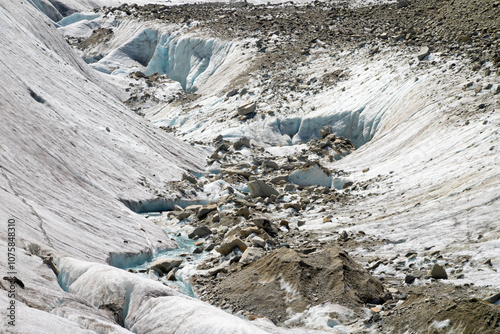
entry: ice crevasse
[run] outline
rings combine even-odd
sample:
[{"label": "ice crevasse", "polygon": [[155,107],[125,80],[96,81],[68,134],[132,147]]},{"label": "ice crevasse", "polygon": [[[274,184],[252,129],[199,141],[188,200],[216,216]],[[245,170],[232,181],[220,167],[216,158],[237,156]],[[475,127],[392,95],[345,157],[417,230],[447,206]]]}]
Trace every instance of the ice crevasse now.
[{"label": "ice crevasse", "polygon": [[[226,60],[227,55],[235,48],[232,42],[183,33],[176,31],[162,32],[152,27],[137,31],[132,37],[127,40],[120,46],[109,53],[102,60],[92,65],[96,69],[106,73],[117,74],[138,68],[142,69],[146,75],[157,73],[162,75],[166,74],[173,80],[179,82],[184,90],[188,92],[196,92],[217,70]],[[121,34],[121,28],[117,33]]]}]

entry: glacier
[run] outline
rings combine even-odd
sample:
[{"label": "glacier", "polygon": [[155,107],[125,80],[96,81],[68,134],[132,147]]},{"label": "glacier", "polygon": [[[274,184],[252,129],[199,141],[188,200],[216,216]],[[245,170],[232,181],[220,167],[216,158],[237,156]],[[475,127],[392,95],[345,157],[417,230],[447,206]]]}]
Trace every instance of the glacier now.
[{"label": "glacier", "polygon": [[[120,2],[58,0],[54,1],[35,0],[23,3],[0,3],[0,79],[9,85],[0,85],[2,120],[0,124],[0,165],[1,221],[17,220],[17,271],[26,288],[18,290],[18,326],[13,333],[131,333],[188,333],[196,330],[206,333],[317,333],[311,330],[277,328],[263,320],[251,323],[189,297],[183,296],[163,285],[120,270],[148,259],[159,251],[177,247],[160,228],[137,212],[169,210],[175,205],[206,204],[206,199],[195,202],[175,200],[162,185],[187,171],[202,172],[206,152],[177,139],[150,124],[175,126],[184,140],[211,140],[220,133],[228,140],[246,136],[278,156],[303,148],[302,143],[317,137],[322,126],[331,124],[334,134],[352,139],[358,150],[326,167],[348,171],[350,180],[362,181],[379,180],[369,196],[362,190],[354,190],[359,197],[357,205],[337,211],[334,223],[324,225],[313,211],[302,230],[334,231],[341,226],[349,232],[381,233],[389,240],[404,240],[380,246],[379,254],[388,257],[429,246],[446,254],[470,256],[474,260],[500,262],[498,225],[499,178],[498,130],[484,124],[500,124],[498,112],[473,115],[468,125],[450,115],[449,108],[462,108],[464,104],[475,105],[477,96],[462,89],[465,82],[478,80],[478,74],[454,71],[439,55],[431,55],[429,60],[443,66],[429,69],[411,61],[415,54],[391,49],[369,58],[363,49],[351,54],[339,51],[337,59],[314,58],[298,72],[307,77],[338,67],[349,68],[349,76],[341,85],[330,87],[315,95],[299,95],[286,105],[277,105],[253,77],[248,80],[249,93],[225,98],[223,93],[231,87],[230,82],[251,66],[252,50],[243,51],[242,42],[219,40],[173,26],[165,28],[159,24],[119,23],[91,14],[74,14],[62,20],[62,7],[66,14]],[[161,105],[148,111],[144,121],[120,102],[123,93],[116,77],[138,70],[169,75],[186,91],[199,93],[203,97],[188,105]],[[113,41],[94,50],[106,55],[90,67],[67,45],[60,32],[78,31],[84,37],[100,26],[116,28]],[[291,177],[296,184],[319,184],[340,189],[347,179],[331,177],[316,169]],[[499,286],[497,272],[464,267],[467,278],[461,282]],[[255,100],[262,115],[244,124],[231,117],[239,104]],[[318,314],[296,315],[308,321],[325,317],[327,306]],[[57,278],[43,260],[52,259],[61,272]],[[0,301],[8,303],[6,290],[1,290]],[[1,234],[0,243],[6,250],[6,234]],[[487,96],[498,107],[498,96]],[[359,250],[352,255],[367,256],[366,251]],[[466,62],[458,56],[454,61]]]}]

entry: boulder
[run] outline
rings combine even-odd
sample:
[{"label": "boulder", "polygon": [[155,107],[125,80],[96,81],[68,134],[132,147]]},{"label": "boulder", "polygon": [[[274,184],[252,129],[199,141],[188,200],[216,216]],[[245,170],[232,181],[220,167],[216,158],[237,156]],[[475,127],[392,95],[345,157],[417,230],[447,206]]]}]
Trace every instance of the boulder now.
[{"label": "boulder", "polygon": [[403,8],[409,6],[409,2],[406,0],[398,0],[397,4],[397,8]]},{"label": "boulder", "polygon": [[185,211],[195,212],[195,213],[199,211],[203,206],[204,205],[190,205],[185,208]]},{"label": "boulder", "polygon": [[234,237],[228,240],[224,240],[222,244],[218,247],[215,250],[221,254],[221,255],[225,256],[228,254],[236,247],[240,248],[240,250],[244,252],[248,247],[242,240],[236,237]]},{"label": "boulder", "polygon": [[164,275],[170,272],[173,268],[178,267],[182,264],[183,260],[182,258],[159,258],[152,263],[150,268]]},{"label": "boulder", "polygon": [[233,148],[236,150],[238,150],[243,147],[250,147],[250,139],[246,137],[243,137],[237,140],[237,141],[233,143]]},{"label": "boulder", "polygon": [[267,167],[273,169],[279,169],[279,165],[274,161],[270,160],[265,160],[264,162],[263,160],[262,167]]},{"label": "boulder", "polygon": [[244,103],[239,106],[238,105],[237,111],[238,115],[242,115],[241,116],[250,114],[256,110],[256,103],[254,102],[248,102]]},{"label": "boulder", "polygon": [[249,190],[252,197],[268,197],[272,195],[278,196],[279,192],[271,186],[261,180],[257,179],[256,180],[249,182],[248,185]]},{"label": "boulder", "polygon": [[264,239],[260,238],[259,236],[255,236],[250,240],[253,245],[259,247],[264,248],[266,243]]},{"label": "boulder", "polygon": [[425,59],[430,53],[430,48],[427,46],[422,46],[417,56],[418,60],[421,61]]},{"label": "boulder", "polygon": [[288,182],[288,175],[280,175],[275,177],[270,180],[271,183],[276,184],[283,182]]},{"label": "boulder", "polygon": [[196,214],[198,219],[202,219],[209,213],[218,209],[216,204],[210,204],[205,206],[204,206],[198,210]]},{"label": "boulder", "polygon": [[197,179],[193,176],[189,174],[185,173],[183,173],[182,178],[184,180],[186,180],[191,183],[195,184],[197,183]]},{"label": "boulder", "polygon": [[234,96],[238,94],[238,89],[233,89],[229,91],[226,95],[227,98]]},{"label": "boulder", "polygon": [[444,268],[440,265],[436,263],[437,264],[434,264],[432,268],[429,270],[428,275],[436,279],[447,279],[448,277],[448,276]]},{"label": "boulder", "polygon": [[239,175],[244,177],[248,179],[252,174],[251,172],[240,169],[232,168],[223,168],[222,171],[225,172],[230,175]]},{"label": "boulder", "polygon": [[171,269],[167,275],[166,274],[166,279],[170,281],[177,281],[177,279],[175,275],[176,271],[176,269],[172,269],[172,271]]},{"label": "boulder", "polygon": [[191,213],[193,212],[185,210],[187,211],[180,212],[176,217],[177,219],[181,220],[187,218],[193,214]]},{"label": "boulder", "polygon": [[259,259],[263,256],[265,255],[265,251],[261,248],[252,247],[248,247],[243,253],[240,260],[239,261],[240,263],[245,264],[251,263]]},{"label": "boulder", "polygon": [[212,233],[210,229],[209,228],[205,226],[200,226],[202,227],[197,227],[193,232],[188,235],[188,236],[190,239],[197,238],[202,238]]}]

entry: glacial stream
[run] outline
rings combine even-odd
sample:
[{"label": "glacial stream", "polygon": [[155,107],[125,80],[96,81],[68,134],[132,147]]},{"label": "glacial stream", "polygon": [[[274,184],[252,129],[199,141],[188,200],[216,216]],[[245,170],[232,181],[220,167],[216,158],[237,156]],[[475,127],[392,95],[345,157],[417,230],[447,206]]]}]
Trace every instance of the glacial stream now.
[{"label": "glacial stream", "polygon": [[[135,266],[124,268],[129,271],[133,272],[142,277],[148,278],[159,281],[183,294],[196,298],[191,285],[189,282],[189,278],[186,272],[188,268],[195,267],[199,261],[205,257],[204,253],[197,254],[193,253],[196,247],[194,244],[195,240],[189,239],[187,235],[165,229],[168,236],[178,244],[178,248],[160,251],[146,261]],[[182,258],[183,261],[180,268],[175,273],[176,281],[167,280],[166,275],[160,277],[155,270],[150,269],[153,262],[161,258]],[[144,214],[151,218],[160,216],[158,212]]]}]

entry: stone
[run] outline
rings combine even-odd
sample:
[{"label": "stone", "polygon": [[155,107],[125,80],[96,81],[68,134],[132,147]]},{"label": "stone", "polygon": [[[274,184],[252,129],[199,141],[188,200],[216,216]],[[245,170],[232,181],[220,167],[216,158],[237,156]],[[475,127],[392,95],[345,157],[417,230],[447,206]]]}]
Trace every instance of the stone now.
[{"label": "stone", "polygon": [[173,268],[178,267],[182,264],[183,260],[182,258],[161,258],[156,260],[152,263],[150,268],[164,275],[170,272]]},{"label": "stone", "polygon": [[204,248],[203,246],[199,246],[197,247],[193,250],[193,254],[199,254],[203,252]]},{"label": "stone", "polygon": [[416,278],[414,276],[410,275],[406,275],[405,278],[405,283],[408,284],[412,284],[415,280]]},{"label": "stone", "polygon": [[259,247],[264,248],[266,243],[264,239],[260,238],[259,236],[255,236],[250,240],[253,246],[255,246]]},{"label": "stone", "polygon": [[210,204],[205,206],[204,206],[198,210],[196,214],[197,216],[197,218],[202,219],[209,213],[218,209],[216,204]]},{"label": "stone", "polygon": [[255,111],[256,109],[256,103],[254,102],[247,102],[238,106],[237,111],[238,115],[245,116],[243,115],[247,115]]},{"label": "stone", "polygon": [[185,211],[197,212],[204,206],[202,205],[190,205],[185,208]]},{"label": "stone", "polygon": [[284,190],[288,192],[291,191],[295,190],[295,185],[291,184],[287,184],[286,186],[285,184]]},{"label": "stone", "polygon": [[326,125],[320,130],[320,134],[321,138],[325,138],[329,135],[333,133],[333,131],[331,125]]},{"label": "stone", "polygon": [[201,238],[211,234],[212,232],[209,228],[205,226],[200,226],[202,227],[197,227],[193,232],[188,235],[188,236],[190,239],[197,238]]},{"label": "stone", "polygon": [[233,198],[233,202],[237,204],[242,206],[255,207],[255,204],[249,202],[243,199],[237,198]]},{"label": "stone", "polygon": [[214,243],[212,243],[204,249],[206,250],[204,251],[208,252],[212,251],[216,246],[216,244]]},{"label": "stone", "polygon": [[236,150],[238,150],[242,148],[243,147],[250,147],[250,139],[246,137],[243,137],[237,140],[237,141],[233,143],[233,148]]},{"label": "stone", "polygon": [[397,8],[403,8],[409,6],[409,2],[406,0],[398,0],[397,4]]},{"label": "stone", "polygon": [[175,217],[180,220],[187,218],[193,214],[191,213],[193,212],[185,210],[187,211],[184,211],[180,213]]},{"label": "stone", "polygon": [[270,220],[264,218],[260,218],[258,219],[254,219],[253,222],[258,228],[261,228],[268,233],[268,234],[273,235],[277,234],[278,231],[275,226],[274,226]]},{"label": "stone", "polygon": [[498,302],[499,300],[500,302],[500,293],[499,293],[492,295],[486,299],[484,301],[488,303],[494,304]]},{"label": "stone", "polygon": [[176,271],[177,270],[173,269],[172,270],[171,269],[167,275],[166,274],[166,279],[170,281],[177,281],[177,279],[175,275]]},{"label": "stone", "polygon": [[242,238],[247,238],[250,234],[254,233],[258,235],[265,234],[265,232],[259,228],[255,226],[250,226],[252,227],[247,227],[239,231],[239,236]]},{"label": "stone", "polygon": [[195,184],[197,183],[197,179],[193,176],[186,173],[183,173],[182,178],[184,180],[186,180],[191,183]]},{"label": "stone", "polygon": [[347,181],[347,183],[346,181],[342,187],[342,189],[345,189],[351,187],[354,183],[351,181]]},{"label": "stone", "polygon": [[448,277],[448,276],[444,268],[440,265],[436,263],[437,264],[434,264],[432,268],[429,270],[428,275],[436,279],[447,279]]},{"label": "stone", "polygon": [[218,247],[214,249],[222,255],[225,256],[231,252],[235,247],[237,247],[242,251],[244,252],[248,247],[242,240],[236,237],[234,237],[228,240],[224,240],[222,244]]},{"label": "stone", "polygon": [[248,208],[249,207],[241,207],[236,211],[236,215],[239,216],[243,216],[248,219],[250,216],[250,212]]},{"label": "stone", "polygon": [[261,180],[257,179],[256,180],[249,182],[248,185],[249,190],[252,197],[268,197],[272,195],[278,196],[279,192],[271,186]]},{"label": "stone", "polygon": [[233,89],[229,91],[226,95],[227,98],[234,96],[238,94],[238,89]]},{"label": "stone", "polygon": [[263,160],[262,167],[268,167],[274,169],[279,169],[279,165],[275,162],[271,160],[265,160],[264,162]]},{"label": "stone", "polygon": [[284,205],[284,209],[287,209],[292,208],[296,211],[300,211],[301,207],[301,204],[299,203],[285,203]]},{"label": "stone", "polygon": [[251,263],[259,259],[263,256],[265,255],[265,251],[261,248],[252,247],[248,247],[243,253],[239,261],[240,263],[245,264]]},{"label": "stone", "polygon": [[276,184],[284,182],[288,182],[288,175],[282,175],[274,177],[270,180],[271,183]]},{"label": "stone", "polygon": [[344,229],[340,234],[339,239],[342,240],[347,240],[349,238],[348,234]]},{"label": "stone", "polygon": [[422,46],[417,56],[418,60],[421,61],[425,59],[430,53],[430,48],[427,46]]},{"label": "stone", "polygon": [[251,172],[240,169],[232,168],[223,168],[222,171],[225,172],[230,175],[239,175],[244,177],[248,179],[252,174]]}]

